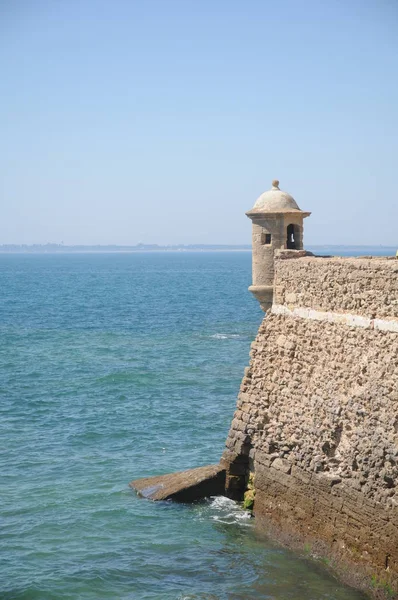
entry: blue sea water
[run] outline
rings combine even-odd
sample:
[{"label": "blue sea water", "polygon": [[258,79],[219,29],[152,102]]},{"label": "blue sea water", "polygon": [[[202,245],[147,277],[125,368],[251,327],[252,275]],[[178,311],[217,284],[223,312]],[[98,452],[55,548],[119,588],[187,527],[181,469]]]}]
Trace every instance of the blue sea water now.
[{"label": "blue sea water", "polygon": [[138,498],[127,484],[134,478],[184,469],[219,461],[251,344],[263,315],[247,290],[251,274],[251,253],[205,253],[30,255],[0,255],[0,462],[1,484],[0,523],[0,599],[5,600],[105,599],[224,600],[343,600],[363,598],[360,594],[342,585],[317,563],[294,555],[255,531],[252,519],[238,505],[225,498],[215,498],[193,505],[154,503]]}]

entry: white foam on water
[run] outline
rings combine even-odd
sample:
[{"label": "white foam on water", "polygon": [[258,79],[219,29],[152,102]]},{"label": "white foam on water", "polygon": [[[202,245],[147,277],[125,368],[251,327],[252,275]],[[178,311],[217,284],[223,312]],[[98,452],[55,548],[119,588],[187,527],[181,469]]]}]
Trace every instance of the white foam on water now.
[{"label": "white foam on water", "polygon": [[201,519],[209,519],[221,523],[231,525],[233,524],[248,525],[251,519],[251,513],[243,509],[240,504],[224,496],[216,496],[208,499],[198,510],[198,517]]},{"label": "white foam on water", "polygon": [[207,593],[191,594],[190,594],[183,593],[177,597],[177,600],[219,600],[220,596],[212,594]]},{"label": "white foam on water", "polygon": [[210,336],[213,339],[233,339],[242,337],[239,335],[241,334],[231,334],[217,333]]}]

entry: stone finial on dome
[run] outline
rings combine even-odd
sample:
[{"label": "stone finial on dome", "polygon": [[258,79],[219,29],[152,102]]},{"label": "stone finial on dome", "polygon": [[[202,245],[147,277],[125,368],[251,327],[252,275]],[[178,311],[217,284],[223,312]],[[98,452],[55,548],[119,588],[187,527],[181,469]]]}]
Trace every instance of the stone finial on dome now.
[{"label": "stone finial on dome", "polygon": [[276,189],[279,190],[279,180],[275,179],[272,182],[272,189]]}]

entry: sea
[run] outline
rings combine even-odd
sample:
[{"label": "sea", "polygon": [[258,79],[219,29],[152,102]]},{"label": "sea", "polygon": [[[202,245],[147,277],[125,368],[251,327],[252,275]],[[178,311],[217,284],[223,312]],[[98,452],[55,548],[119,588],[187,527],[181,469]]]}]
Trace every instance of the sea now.
[{"label": "sea", "polygon": [[[251,276],[251,252],[128,253],[48,254],[0,254],[0,600],[252,600],[359,600],[363,595],[339,583],[320,558],[294,554],[255,529],[252,516],[226,497],[217,497],[193,504],[155,503],[138,497],[127,484],[135,478],[171,472],[218,462],[227,435],[250,346],[264,314],[247,289]],[[395,249],[341,249],[338,254],[395,254]]]}]

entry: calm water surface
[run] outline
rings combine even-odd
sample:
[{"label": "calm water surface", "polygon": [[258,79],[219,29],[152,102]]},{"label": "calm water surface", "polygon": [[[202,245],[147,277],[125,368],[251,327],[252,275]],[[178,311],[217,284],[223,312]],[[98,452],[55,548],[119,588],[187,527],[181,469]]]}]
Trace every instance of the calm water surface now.
[{"label": "calm water surface", "polygon": [[252,519],[233,502],[222,497],[194,505],[156,504],[139,498],[126,486],[131,479],[217,462],[222,452],[251,343],[263,315],[246,289],[250,282],[250,253],[178,253],[166,254],[0,255],[0,439],[1,499],[0,596],[2,600],[104,599],[237,600],[355,600],[363,597],[340,584],[316,564],[293,555],[255,532]]}]

